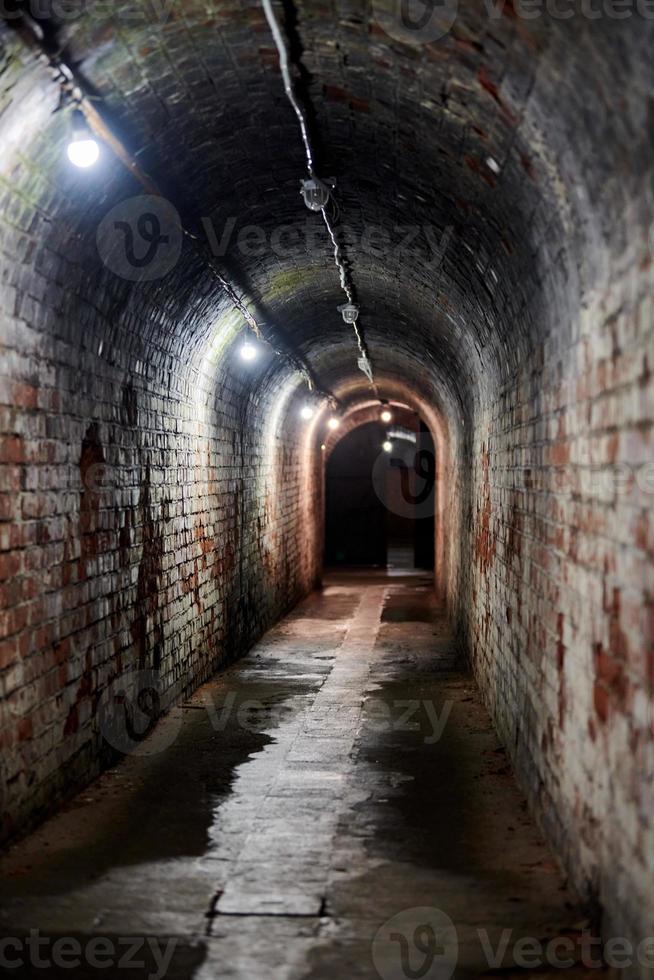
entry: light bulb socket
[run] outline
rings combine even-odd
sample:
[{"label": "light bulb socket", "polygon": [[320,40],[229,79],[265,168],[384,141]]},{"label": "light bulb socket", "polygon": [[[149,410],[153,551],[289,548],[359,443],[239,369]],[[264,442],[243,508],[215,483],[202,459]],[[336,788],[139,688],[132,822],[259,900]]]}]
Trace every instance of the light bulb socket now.
[{"label": "light bulb socket", "polygon": [[370,362],[367,356],[365,354],[357,359],[357,365],[360,370],[365,374],[371,384],[375,383]]},{"label": "light bulb socket", "polygon": [[94,139],[94,135],[91,130],[87,120],[82,110],[77,108],[72,111],[72,142],[78,142]]}]

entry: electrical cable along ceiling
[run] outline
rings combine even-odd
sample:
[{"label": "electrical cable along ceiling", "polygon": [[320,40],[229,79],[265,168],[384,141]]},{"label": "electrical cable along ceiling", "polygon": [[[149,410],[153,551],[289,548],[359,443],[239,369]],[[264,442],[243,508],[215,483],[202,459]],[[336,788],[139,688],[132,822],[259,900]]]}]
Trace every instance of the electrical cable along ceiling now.
[{"label": "electrical cable along ceiling", "polygon": [[287,44],[278,22],[271,0],[262,0],[263,8],[277,48],[285,92],[298,120],[306,157],[308,179],[301,181],[302,193],[306,206],[312,211],[320,212],[333,247],[334,260],[339,274],[340,285],[348,301],[337,308],[346,324],[350,324],[354,331],[359,352],[358,367],[366,376],[378,396],[378,391],[374,383],[372,367],[358,322],[359,309],[355,302],[354,287],[343,257],[342,249],[338,241],[333,222],[328,213],[330,203],[335,205],[334,193],[335,181],[331,179],[319,178],[316,174],[314,166],[314,154],[311,143],[306,115],[296,95],[291,74]]}]

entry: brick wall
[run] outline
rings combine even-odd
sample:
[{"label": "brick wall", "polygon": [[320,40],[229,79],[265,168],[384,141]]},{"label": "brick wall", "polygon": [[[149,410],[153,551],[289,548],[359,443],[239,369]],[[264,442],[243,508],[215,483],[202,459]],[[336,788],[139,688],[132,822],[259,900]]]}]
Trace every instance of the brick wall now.
[{"label": "brick wall", "polygon": [[637,239],[609,286],[595,288],[565,343],[554,332],[534,353],[515,380],[505,385],[480,418],[471,459],[473,482],[465,586],[471,601],[459,603],[461,619],[478,681],[533,807],[575,883],[594,906],[603,908],[605,934],[640,939],[650,934],[654,911],[651,882],[654,869],[654,660],[652,496],[654,492],[654,387],[651,375],[654,279],[652,265]]},{"label": "brick wall", "polygon": [[23,830],[30,819],[93,776],[107,756],[98,730],[97,705],[107,685],[124,672],[152,669],[161,673],[164,706],[170,705],[220,666],[242,652],[310,587],[317,577],[318,553],[299,532],[311,516],[317,485],[301,457],[302,441],[292,406],[272,431],[265,418],[275,408],[276,385],[261,390],[254,405],[232,359],[226,369],[214,363],[212,372],[193,371],[194,364],[172,357],[167,361],[178,391],[172,398],[168,378],[145,378],[116,368],[99,357],[88,357],[82,374],[75,345],[61,344],[51,360],[52,388],[20,363],[30,343],[44,344],[33,323],[19,317],[5,336],[0,454],[2,489],[1,559],[0,738],[2,746],[3,834]]},{"label": "brick wall", "polygon": [[[2,835],[24,830],[30,821],[94,775],[109,758],[98,729],[97,706],[106,688],[118,675],[151,669],[160,673],[164,708],[245,649],[313,584],[318,574],[318,544],[299,532],[312,518],[319,487],[303,456],[297,409],[298,377],[263,380],[254,403],[233,351],[218,359],[166,357],[166,372],[143,374],[88,353],[81,368],[79,346],[71,342],[51,346],[22,307],[18,316],[5,308],[0,419],[1,543],[0,740],[2,747]],[[285,381],[292,398],[273,428],[269,423]],[[57,331],[56,315],[51,312],[50,329]],[[38,361],[28,355],[38,345]],[[87,323],[85,341],[95,328]]]}]

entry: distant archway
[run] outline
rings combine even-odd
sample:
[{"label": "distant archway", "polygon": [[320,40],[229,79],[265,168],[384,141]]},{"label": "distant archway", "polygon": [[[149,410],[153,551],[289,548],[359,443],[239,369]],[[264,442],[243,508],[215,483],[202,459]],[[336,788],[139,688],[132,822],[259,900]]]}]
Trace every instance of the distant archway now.
[{"label": "distant archway", "polygon": [[325,561],[327,565],[388,566],[392,568],[434,568],[437,461],[434,442],[429,429],[416,413],[405,407],[393,406],[391,422],[382,423],[379,410],[368,411],[355,421],[335,444],[328,456],[325,475]]}]

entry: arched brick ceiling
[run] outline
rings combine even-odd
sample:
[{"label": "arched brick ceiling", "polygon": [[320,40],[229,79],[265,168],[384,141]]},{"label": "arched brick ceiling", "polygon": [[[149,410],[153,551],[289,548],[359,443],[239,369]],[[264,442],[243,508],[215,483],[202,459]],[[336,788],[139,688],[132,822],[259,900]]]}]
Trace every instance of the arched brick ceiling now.
[{"label": "arched brick ceiling", "polygon": [[[298,83],[310,109],[319,174],[335,176],[342,219],[350,230],[348,254],[362,312],[361,321],[377,377],[430,367],[440,400],[469,413],[487,384],[513,369],[527,346],[552,327],[566,329],[568,306],[621,249],[615,221],[644,175],[633,164],[650,138],[641,99],[631,98],[651,72],[647,47],[637,21],[521,20],[506,3],[503,17],[491,18],[484,2],[465,3],[450,34],[431,45],[411,46],[394,41],[380,29],[370,3],[299,3],[285,9],[299,43],[303,71]],[[352,377],[367,387],[357,370],[354,339],[335,310],[342,297],[320,219],[304,209],[297,188],[305,167],[297,123],[284,96],[273,43],[259,3],[184,0],[158,21],[133,4],[89,4],[82,15],[65,22],[48,21],[48,30],[95,91],[146,171],[160,181],[187,215],[210,217],[218,234],[235,217],[232,244],[222,262],[245,299],[267,325],[284,333],[309,361],[323,386],[337,387]],[[56,109],[56,88],[7,30],[2,30],[10,63],[7,77],[26,94],[38,90],[28,157],[14,171],[46,261],[55,255],[80,288],[60,302],[97,305],[118,352],[161,362],[167,351],[187,351],[207,336],[212,323],[230,308],[225,297],[190,248],[167,279],[134,289],[114,279],[99,265],[93,244],[97,224],[112,204],[137,191],[119,164],[108,158],[95,174],[70,174],[62,161],[67,122]],[[246,255],[234,247],[240,228],[261,225],[268,240],[280,223],[302,227],[314,221],[316,247],[305,253]],[[429,266],[428,242],[422,229],[414,250],[362,248],[362,235],[381,224],[400,242],[408,228],[428,229],[433,241],[452,230],[442,261]],[[148,311],[148,336],[130,335],[135,305]],[[628,40],[629,68],[621,55]]]}]

